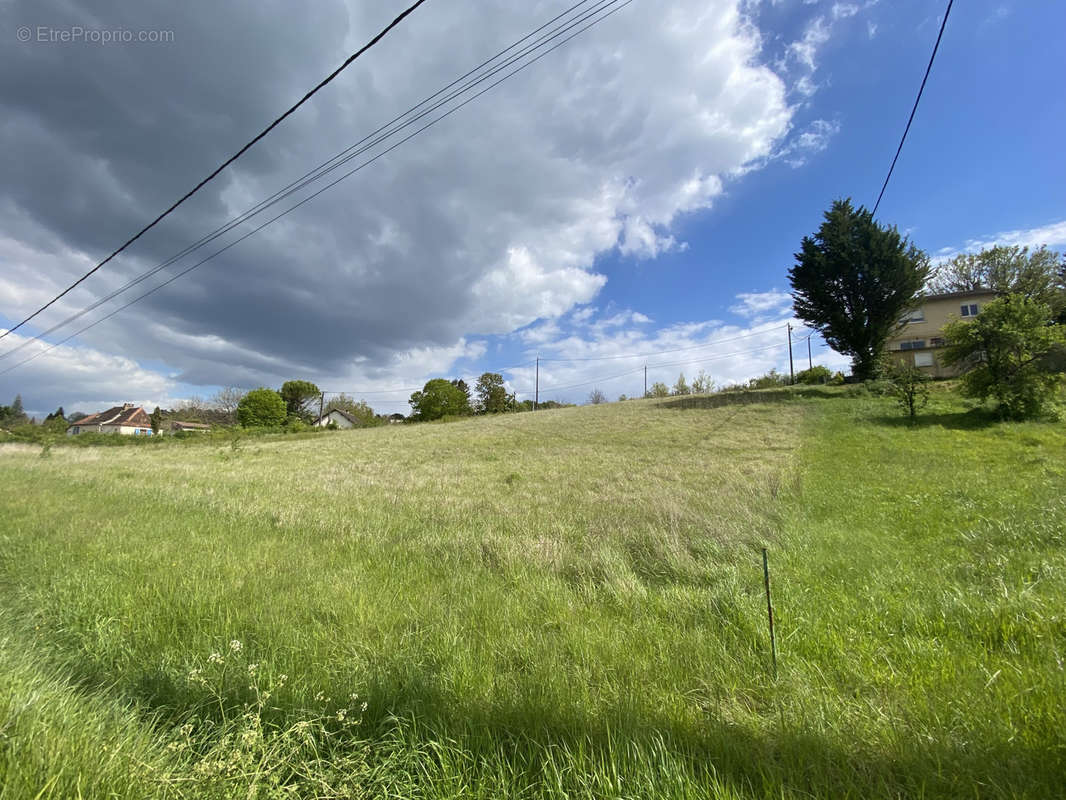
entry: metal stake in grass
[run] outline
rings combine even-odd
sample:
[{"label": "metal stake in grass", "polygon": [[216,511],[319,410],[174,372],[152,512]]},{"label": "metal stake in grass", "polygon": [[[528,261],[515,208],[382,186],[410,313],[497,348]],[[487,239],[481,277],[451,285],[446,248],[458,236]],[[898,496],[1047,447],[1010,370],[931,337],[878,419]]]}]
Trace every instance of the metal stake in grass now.
[{"label": "metal stake in grass", "polygon": [[766,548],[762,548],[763,563],[764,569],[764,580],[767,605],[773,672],[776,680],[778,674],[777,667],[776,640],[775,637],[773,611],[771,598],[770,577],[768,563],[768,554]]}]

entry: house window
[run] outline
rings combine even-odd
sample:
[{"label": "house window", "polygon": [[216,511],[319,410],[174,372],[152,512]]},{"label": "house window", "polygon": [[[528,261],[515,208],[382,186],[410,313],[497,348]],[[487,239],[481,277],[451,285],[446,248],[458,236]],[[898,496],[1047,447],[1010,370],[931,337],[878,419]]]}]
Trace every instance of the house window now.
[{"label": "house window", "polygon": [[900,347],[901,350],[908,350],[923,349],[926,345],[925,340],[912,340],[910,341],[905,341],[901,342]]},{"label": "house window", "polygon": [[961,317],[972,317],[978,315],[978,304],[965,304],[961,306]]},{"label": "house window", "polygon": [[925,321],[924,313],[924,309],[920,308],[909,312],[902,318],[902,323],[921,322]]},{"label": "house window", "polygon": [[934,362],[932,353],[924,352],[922,353],[914,353],[914,363],[915,367],[933,367]]},{"label": "house window", "polygon": [[945,340],[940,337],[935,337],[930,340],[930,347],[943,347],[945,344]]}]

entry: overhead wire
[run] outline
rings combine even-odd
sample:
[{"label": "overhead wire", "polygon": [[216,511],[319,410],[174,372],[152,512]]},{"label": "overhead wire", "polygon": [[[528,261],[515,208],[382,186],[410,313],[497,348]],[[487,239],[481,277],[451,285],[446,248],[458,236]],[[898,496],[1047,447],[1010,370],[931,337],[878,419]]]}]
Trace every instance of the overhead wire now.
[{"label": "overhead wire", "polygon": [[[612,5],[616,5],[621,0],[597,0],[591,10],[586,9],[576,18],[565,22],[495,67],[391,130],[392,126],[488,65],[580,7],[588,5],[591,0],[581,0],[539,27],[532,31],[431,95],[309,171],[302,176],[164,261],[44,331],[0,354],[1,359],[18,352],[82,317],[114,298],[172,265],[330,173],[381,143],[507,68],[538,48]],[[223,248],[204,260],[209,260],[229,248]]]},{"label": "overhead wire", "polygon": [[530,66],[579,35],[630,4],[635,0],[610,0],[604,7],[616,6],[609,11],[595,18],[589,23],[524,63],[465,100],[393,144],[389,147],[298,202],[284,211],[263,223],[196,263],[182,270],[167,280],[120,306],[106,315],[17,363],[0,371],[1,376],[49,352],[99,324],[111,318],[135,303],[151,295],[243,241],[394,150],[408,141],[459,110],[502,83]]},{"label": "overhead wire", "polygon": [[75,288],[100,269],[156,225],[230,165],[335,78],[352,63],[376,44],[427,0],[416,0],[362,47],[347,58],[341,65],[309,91],[297,102],[273,121],[268,126],[231,156],[183,196],[104,259],[58,294],[16,325],[0,333],[0,340],[30,321]]},{"label": "overhead wire", "polygon": [[871,213],[875,215],[893,172],[914,118],[937,53],[954,0],[949,0],[943,17],[937,38],[917,95],[898,147],[882,186],[876,202]]}]

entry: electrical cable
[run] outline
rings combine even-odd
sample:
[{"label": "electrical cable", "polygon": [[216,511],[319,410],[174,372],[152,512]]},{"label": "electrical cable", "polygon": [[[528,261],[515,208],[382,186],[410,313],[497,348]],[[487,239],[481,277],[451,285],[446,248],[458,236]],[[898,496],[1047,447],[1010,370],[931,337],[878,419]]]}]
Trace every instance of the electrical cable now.
[{"label": "electrical cable", "polygon": [[892,161],[879,195],[871,213],[875,215],[893,172],[895,166],[912,123],[939,47],[954,0],[948,0],[947,5],[937,38],[915,101],[895,155]]},{"label": "electrical cable", "polygon": [[[316,197],[449,116],[576,37],[628,5],[635,0],[626,0],[605,14],[595,19],[554,45],[505,75],[501,78],[389,147],[272,218],[201,260],[179,272],[167,280],[124,304],[103,317],[79,329],[72,334],[5,369],[0,371],[0,375],[6,374],[64,344],[82,333],[111,318],[128,307],[161,289],[238,244],[274,222],[290,213]],[[620,1],[612,0],[612,4]]]},{"label": "electrical cable", "polygon": [[264,137],[364,53],[374,46],[426,0],[418,0],[400,14],[366,44],[350,56],[335,70],[304,95],[301,99],[272,122],[262,131],[177,201],[113,252],[48,302],[13,327],[0,334],[0,340],[18,329],[56,302],[109,262],[162,220]]},{"label": "electrical cable", "polygon": [[554,18],[502,50],[438,91],[316,167],[288,185],[151,269],[145,272],[58,323],[1,354],[2,359],[53,333],[170,266],[201,247],[213,241],[364,153],[516,62],[541,46],[611,5],[616,4],[620,0],[599,0],[591,12],[583,11],[584,16],[568,21],[496,67],[387,133],[378,135],[440,95],[576,9],[587,4],[590,0],[581,0]]}]

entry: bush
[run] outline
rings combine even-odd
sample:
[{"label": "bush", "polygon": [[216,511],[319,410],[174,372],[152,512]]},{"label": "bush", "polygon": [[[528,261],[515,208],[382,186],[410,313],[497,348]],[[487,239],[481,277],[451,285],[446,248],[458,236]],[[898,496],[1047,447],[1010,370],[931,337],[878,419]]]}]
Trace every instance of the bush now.
[{"label": "bush", "polygon": [[870,395],[881,397],[894,394],[895,388],[891,380],[883,379],[877,379],[875,380],[866,380],[862,384]]},{"label": "bush", "polygon": [[796,382],[802,384],[809,385],[828,384],[834,375],[826,366],[818,365],[800,372],[796,374]]},{"label": "bush", "polygon": [[918,413],[928,402],[929,398],[928,377],[917,368],[911,365],[899,365],[892,368],[890,373],[891,379],[891,391],[903,412],[907,414],[912,421],[916,419]]},{"label": "bush", "polygon": [[748,385],[748,389],[762,389],[788,385],[789,381],[788,377],[776,371],[776,369],[771,369],[769,372],[763,375],[749,380]]},{"label": "bush", "polygon": [[286,418],[286,404],[279,393],[269,388],[258,388],[247,393],[241,400],[237,408],[237,417],[241,427],[274,427],[282,425]]},{"label": "bush", "polygon": [[1061,383],[1061,375],[1051,371],[1054,353],[1066,343],[1066,331],[1062,325],[1051,323],[1051,307],[1022,295],[1010,294],[985,305],[978,317],[968,321],[956,320],[945,327],[944,334],[947,344],[943,357],[945,364],[967,369],[962,378],[963,392],[972,397],[996,400],[1001,416],[1016,418],[1034,417],[1048,409]]}]

